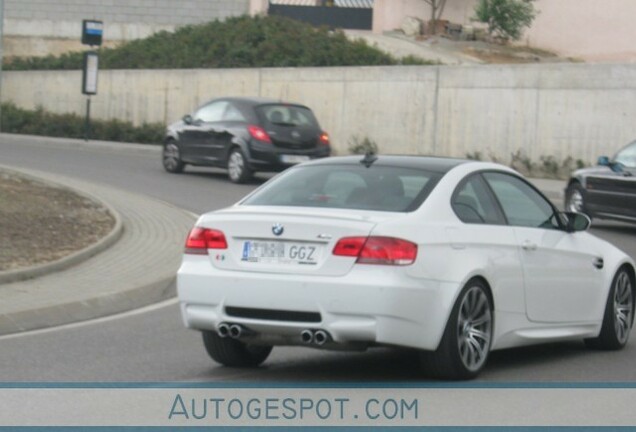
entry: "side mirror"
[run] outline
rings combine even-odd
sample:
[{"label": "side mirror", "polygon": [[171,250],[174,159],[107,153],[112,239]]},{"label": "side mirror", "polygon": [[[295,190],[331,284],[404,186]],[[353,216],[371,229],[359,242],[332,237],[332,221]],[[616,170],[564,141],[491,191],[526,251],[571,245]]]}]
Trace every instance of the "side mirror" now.
[{"label": "side mirror", "polygon": [[568,212],[563,213],[566,220],[566,231],[570,233],[574,232],[587,231],[591,225],[591,219],[587,215],[580,213]]},{"label": "side mirror", "polygon": [[608,157],[606,156],[600,156],[597,161],[597,164],[601,166],[610,166],[610,161]]},{"label": "side mirror", "polygon": [[183,116],[182,121],[187,125],[191,125],[193,123],[193,119],[191,115],[188,114]]}]

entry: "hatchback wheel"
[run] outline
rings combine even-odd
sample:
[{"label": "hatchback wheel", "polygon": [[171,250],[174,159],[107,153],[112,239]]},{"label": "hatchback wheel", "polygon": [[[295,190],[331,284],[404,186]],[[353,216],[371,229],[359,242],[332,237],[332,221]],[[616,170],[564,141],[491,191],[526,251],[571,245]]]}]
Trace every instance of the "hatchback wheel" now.
[{"label": "hatchback wheel", "polygon": [[235,183],[243,183],[247,181],[251,178],[252,174],[247,164],[247,162],[241,150],[237,146],[231,150],[227,163],[228,175],[231,181]]},{"label": "hatchback wheel", "polygon": [[570,212],[579,213],[586,213],[585,201],[584,196],[583,189],[578,182],[574,182],[568,186],[566,193],[566,200],[565,205],[566,211]]},{"label": "hatchback wheel", "polygon": [[492,305],[485,284],[479,280],[471,280],[462,290],[453,308],[442,339],[438,348],[435,352],[426,352],[421,354],[422,364],[426,371],[439,378],[450,379],[470,379],[476,377],[486,363],[490,349],[493,331],[493,318]]},{"label": "hatchback wheel", "polygon": [[589,348],[608,350],[617,350],[623,348],[626,344],[628,340],[633,322],[634,298],[633,282],[626,268],[621,268],[614,277],[606,305],[601,331],[598,337],[584,340],[586,344]]},{"label": "hatchback wheel", "polygon": [[272,350],[272,346],[259,346],[246,344],[238,340],[227,337],[222,339],[217,333],[210,331],[203,331],[202,334],[205,348],[209,356],[218,363],[231,367],[254,367],[259,365],[266,360]]},{"label": "hatchback wheel", "polygon": [[164,145],[162,153],[162,158],[163,166],[165,170],[171,173],[181,173],[185,166],[181,159],[179,147],[174,140],[168,140]]}]

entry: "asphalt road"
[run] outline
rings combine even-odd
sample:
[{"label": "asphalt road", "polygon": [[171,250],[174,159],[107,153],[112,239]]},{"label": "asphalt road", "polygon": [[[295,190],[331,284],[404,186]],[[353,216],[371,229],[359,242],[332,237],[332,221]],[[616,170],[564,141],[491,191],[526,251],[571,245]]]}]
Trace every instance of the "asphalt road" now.
[{"label": "asphalt road", "polygon": [[[417,370],[417,357],[414,352],[383,349],[376,349],[361,353],[326,352],[304,348],[277,348],[261,368],[249,370],[220,367],[207,358],[198,333],[184,329],[175,301],[101,321],[0,339],[0,381],[258,381],[269,382],[292,381],[308,382],[317,381],[414,381],[427,379]],[[188,170],[183,175],[171,175],[164,172],[158,158],[143,154],[133,154],[93,149],[71,150],[53,144],[45,145],[25,142],[3,137],[0,142],[0,163],[66,175],[153,196],[195,213],[200,213],[230,205],[262,182],[262,178],[249,185],[236,186],[227,181],[224,171],[208,170]],[[636,341],[633,337],[627,348],[619,352],[598,352],[586,350],[580,341],[493,352],[490,362],[478,380],[489,382],[566,381],[636,381]],[[611,223],[597,223],[593,233],[610,241],[636,258],[636,227]]]}]

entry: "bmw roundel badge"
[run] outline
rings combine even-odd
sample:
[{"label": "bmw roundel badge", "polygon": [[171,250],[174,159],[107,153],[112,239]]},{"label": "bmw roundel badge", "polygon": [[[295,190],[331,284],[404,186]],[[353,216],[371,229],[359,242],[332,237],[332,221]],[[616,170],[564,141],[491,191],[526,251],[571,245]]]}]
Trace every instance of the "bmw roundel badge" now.
[{"label": "bmw roundel badge", "polygon": [[284,230],[283,224],[277,223],[272,226],[272,231],[274,235],[279,236],[283,234]]}]

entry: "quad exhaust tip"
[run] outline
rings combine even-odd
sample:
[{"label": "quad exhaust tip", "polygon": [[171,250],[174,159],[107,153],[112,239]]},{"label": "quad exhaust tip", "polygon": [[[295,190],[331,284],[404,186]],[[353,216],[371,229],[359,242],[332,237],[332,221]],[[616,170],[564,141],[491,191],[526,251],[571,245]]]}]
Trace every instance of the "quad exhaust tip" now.
[{"label": "quad exhaust tip", "polygon": [[305,329],[300,333],[301,342],[305,344],[314,344],[320,346],[324,345],[325,343],[329,341],[330,337],[329,333],[323,330],[317,330]]},{"label": "quad exhaust tip", "polygon": [[222,323],[218,325],[217,330],[218,335],[222,338],[228,337],[230,334],[230,326],[226,323]]},{"label": "quad exhaust tip", "polygon": [[306,344],[310,344],[314,342],[314,333],[310,330],[306,329],[301,332],[301,341]]},{"label": "quad exhaust tip", "polygon": [[314,340],[315,344],[321,346],[325,344],[328,341],[329,337],[327,333],[323,330],[319,330],[314,333]]},{"label": "quad exhaust tip", "polygon": [[243,332],[243,328],[239,325],[238,324],[234,324],[229,327],[229,334],[232,338],[236,339],[240,338]]},{"label": "quad exhaust tip", "polygon": [[243,336],[247,336],[250,331],[246,328],[239,324],[233,324],[224,322],[217,325],[217,334],[222,338],[231,337],[229,338],[238,339]]}]

